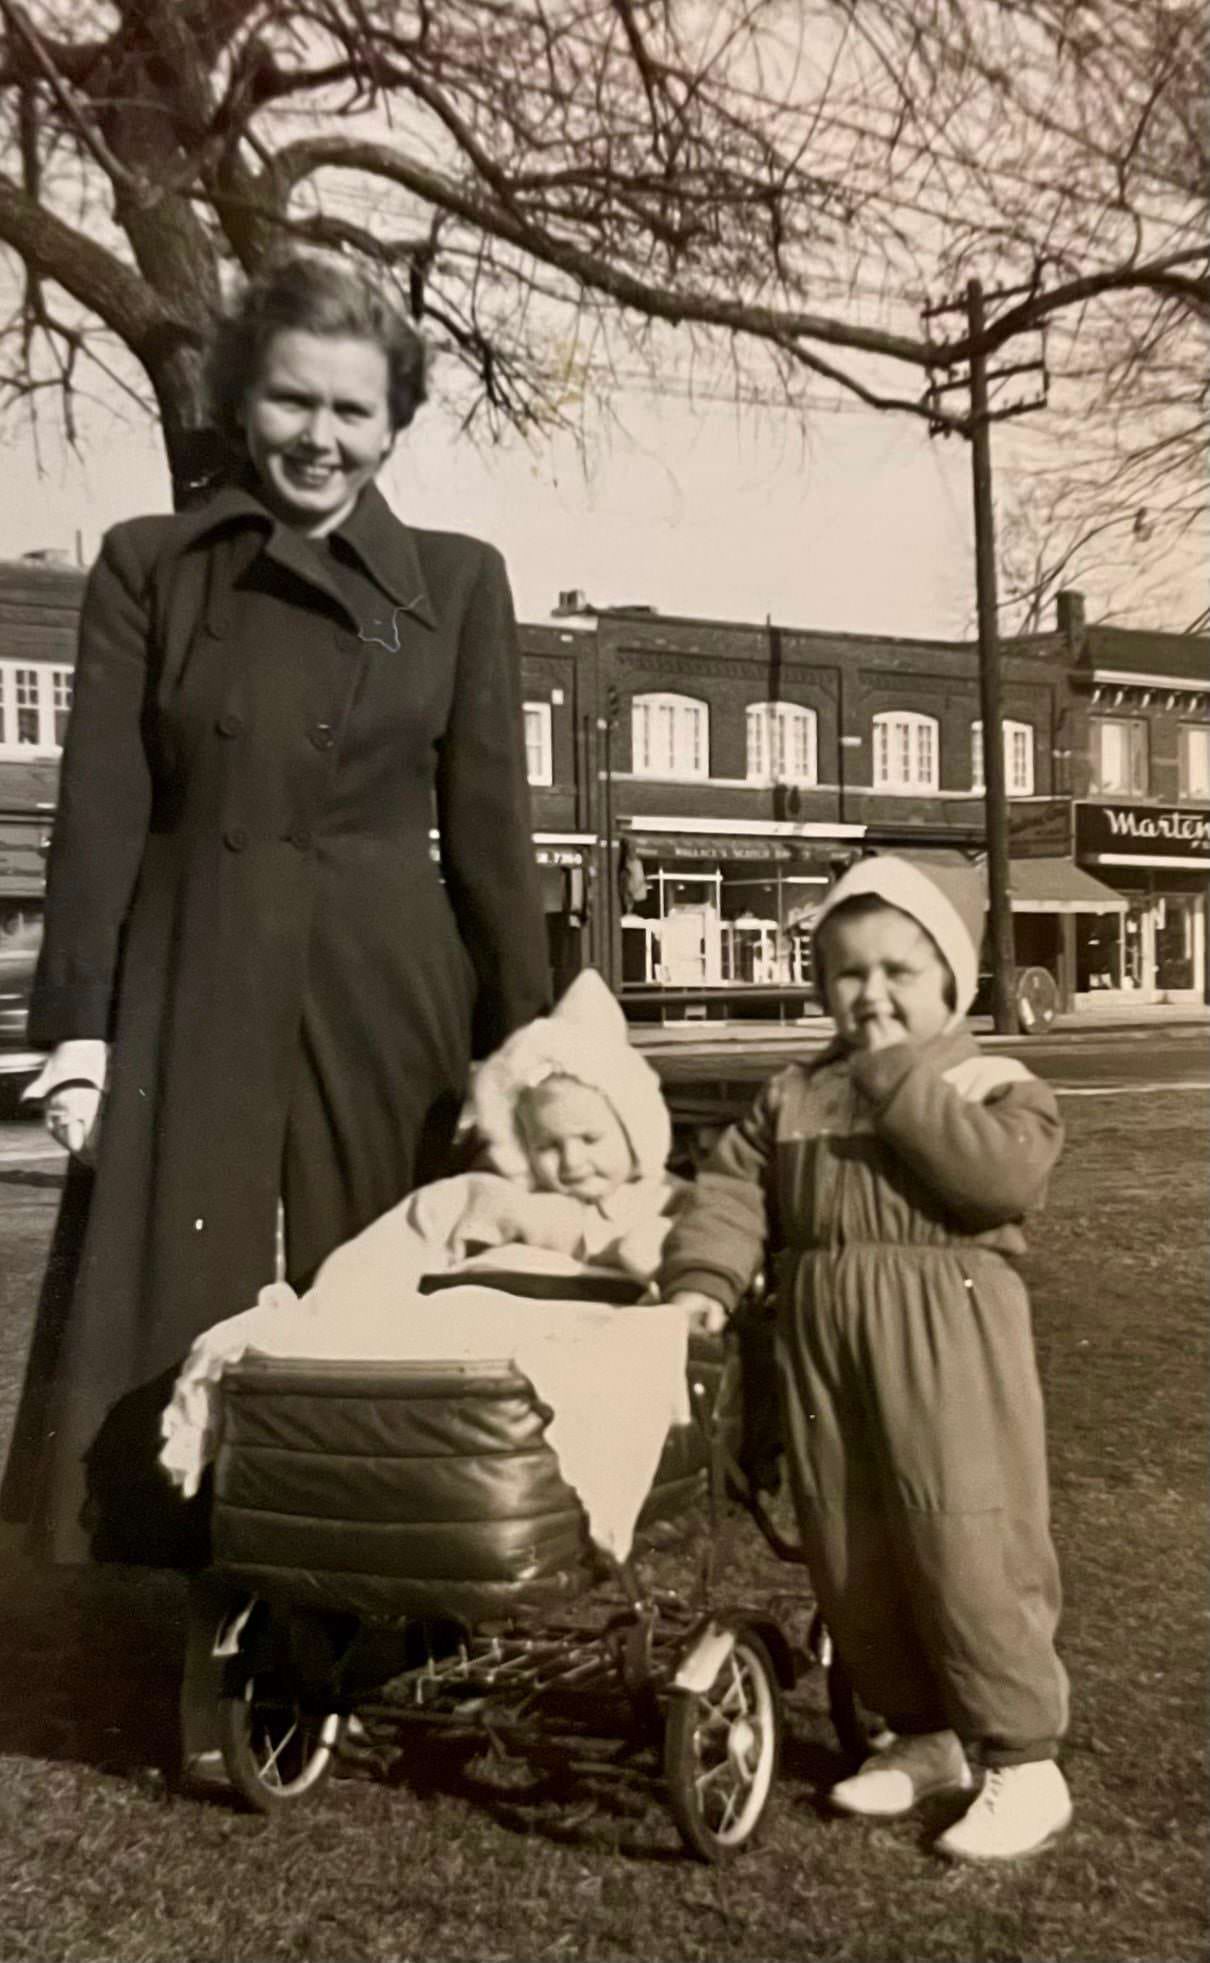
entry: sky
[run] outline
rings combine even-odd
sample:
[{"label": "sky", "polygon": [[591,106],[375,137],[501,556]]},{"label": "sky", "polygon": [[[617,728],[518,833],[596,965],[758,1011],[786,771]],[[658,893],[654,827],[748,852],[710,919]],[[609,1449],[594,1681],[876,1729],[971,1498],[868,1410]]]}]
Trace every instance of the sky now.
[{"label": "sky", "polygon": [[[461,432],[454,410],[437,399],[424,407],[383,473],[381,485],[398,516],[414,524],[460,530],[489,539],[506,554],[520,619],[546,622],[561,590],[580,589],[594,606],[642,602],[661,612],[848,631],[959,639],[974,632],[974,586],[969,449],[960,438],[930,438],[918,418],[851,407],[823,409],[805,426],[786,412],[630,386],[590,416],[585,445],[558,436],[530,448],[519,438],[480,447]],[[37,457],[27,434],[11,428],[0,440],[0,558],[48,548],[90,561],[106,526],[140,512],[169,509],[168,477],[154,430],[97,407],[84,415],[80,458],[49,429]],[[1206,601],[1193,572],[1168,624],[1183,625]],[[1021,476],[1010,430],[997,435],[1004,489]]]},{"label": "sky", "polygon": [[[785,409],[737,407],[726,399],[730,360],[761,381],[760,352],[663,326],[636,332],[634,321],[615,346],[649,348],[661,366],[654,382],[629,374],[585,411],[585,443],[554,436],[531,448],[519,437],[479,448],[461,430],[456,406],[458,374],[439,357],[434,378],[437,399],[426,405],[383,474],[382,486],[399,516],[412,523],[463,530],[490,539],[505,553],[521,618],[547,621],[560,590],[581,589],[592,604],[646,603],[662,612],[847,631],[952,638],[974,635],[975,605],[969,446],[960,438],[931,439],[921,418],[869,409],[852,398],[820,404],[805,424]],[[0,423],[0,558],[48,547],[89,562],[106,527],[123,517],[170,507],[167,474],[154,428],[126,414],[112,402],[81,405],[82,458],[67,450],[49,415],[40,457],[20,423]],[[1110,567],[1079,570],[1092,619],[1104,615],[1171,627],[1185,627],[1207,604],[1206,551],[1187,548],[1170,579],[1147,524],[1134,544],[1126,511]],[[1083,410],[1078,398],[993,431],[997,494],[1008,503],[1030,493],[1031,450],[1062,459]],[[407,196],[336,173],[323,186],[325,208],[358,222],[405,229],[416,215]],[[792,9],[783,22],[771,16],[772,47],[783,24],[794,30],[783,51],[804,84],[832,73],[837,50],[813,15],[809,47]],[[922,326],[915,305],[858,287],[873,322],[914,335]],[[406,120],[363,118],[360,134],[435,141],[424,117],[413,127]],[[894,367],[865,377],[896,393],[915,391],[924,376]],[[285,132],[312,129],[311,109],[273,111]],[[596,354],[597,336],[576,328],[571,346],[585,359]],[[572,331],[561,313],[551,321],[554,344]],[[7,256],[0,268],[0,293],[13,273]]]}]

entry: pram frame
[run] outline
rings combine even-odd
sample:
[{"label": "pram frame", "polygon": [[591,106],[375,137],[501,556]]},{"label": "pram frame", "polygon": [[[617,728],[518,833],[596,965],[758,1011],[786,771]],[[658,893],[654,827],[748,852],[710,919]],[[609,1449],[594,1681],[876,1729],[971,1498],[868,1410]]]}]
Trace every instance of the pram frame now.
[{"label": "pram frame", "polygon": [[[738,1352],[731,1335],[725,1337],[723,1380],[711,1408],[704,1382],[691,1376],[691,1419],[704,1439],[707,1513],[692,1585],[686,1591],[644,1583],[634,1554],[621,1562],[600,1555],[597,1582],[555,1613],[537,1608],[463,1630],[458,1642],[427,1653],[389,1678],[389,1697],[349,1689],[346,1670],[364,1621],[355,1619],[342,1652],[338,1641],[327,1670],[298,1669],[288,1631],[300,1611],[291,1608],[285,1627],[270,1600],[255,1596],[221,1621],[212,1648],[223,1669],[219,1716],[226,1772],[244,1804],[273,1814],[308,1797],[331,1771],[355,1716],[362,1755],[399,1747],[404,1733],[422,1727],[481,1733],[499,1750],[549,1747],[555,1720],[564,1739],[613,1743],[605,1762],[635,1773],[654,1751],[674,1819],[689,1851],[708,1862],[726,1861],[752,1839],[763,1819],[781,1755],[782,1698],[825,1653],[817,1616],[796,1642],[771,1606],[718,1599],[718,1574],[738,1504],[749,1512],[777,1558],[801,1563],[801,1554],[778,1533],[730,1448],[728,1428],[738,1390]],[[806,1624],[810,1607],[799,1597],[793,1607]],[[603,1730],[599,1720],[605,1710],[622,1719]],[[667,1544],[666,1522],[653,1530]]]}]

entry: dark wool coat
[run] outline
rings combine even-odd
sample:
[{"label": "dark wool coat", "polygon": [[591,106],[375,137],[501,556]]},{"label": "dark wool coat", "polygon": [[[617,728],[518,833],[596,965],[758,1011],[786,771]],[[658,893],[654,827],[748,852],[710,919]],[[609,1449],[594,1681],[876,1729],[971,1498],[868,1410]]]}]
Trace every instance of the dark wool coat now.
[{"label": "dark wool coat", "polygon": [[46,930],[30,1016],[34,1042],[101,1036],[113,1043],[96,1176],[72,1166],[42,1300],[2,1499],[5,1518],[32,1521],[35,1542],[58,1559],[203,1559],[205,1543],[153,1463],[159,1411],[179,1361],[202,1330],[248,1305],[273,1274],[278,1197],[285,1201],[287,1274],[303,1285],[329,1251],[445,1164],[472,1057],[547,1005],[544,925],[529,823],[515,628],[504,565],[494,549],[466,537],[404,528],[373,487],[331,538],[311,541],[278,524],[248,489],[228,488],[197,513],[133,520],[109,532],[88,586],[48,883]]}]

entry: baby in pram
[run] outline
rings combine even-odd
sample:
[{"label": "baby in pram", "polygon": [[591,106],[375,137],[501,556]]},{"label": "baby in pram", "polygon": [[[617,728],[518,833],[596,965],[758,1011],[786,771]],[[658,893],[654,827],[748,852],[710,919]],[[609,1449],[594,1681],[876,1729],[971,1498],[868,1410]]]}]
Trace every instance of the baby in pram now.
[{"label": "baby in pram", "polygon": [[[648,1406],[652,1457],[671,1423],[684,1420],[685,1317],[676,1309],[640,1314],[600,1306],[620,1277],[629,1277],[638,1293],[653,1279],[673,1215],[687,1188],[665,1170],[672,1132],[657,1074],[630,1045],[621,1008],[597,973],[585,970],[551,1013],[516,1032],[476,1072],[468,1104],[480,1150],[475,1168],[418,1190],[332,1254],[301,1301],[284,1282],[265,1288],[256,1307],[213,1327],[191,1351],[164,1417],[161,1464],[186,1495],[196,1491],[214,1449],[218,1381],[224,1368],[249,1350],[276,1357],[510,1357],[555,1414],[549,1436],[594,1521],[594,1539],[619,1547],[642,1495],[642,1471],[634,1455],[639,1404]],[[589,1405],[598,1404],[611,1379],[628,1401],[631,1469],[620,1513],[616,1452],[595,1453]],[[505,1272],[526,1278],[556,1300],[518,1300],[476,1284]],[[421,1283],[435,1275],[463,1285],[429,1298]]]},{"label": "baby in pram", "polygon": [[[425,1275],[454,1268],[469,1275],[479,1267],[535,1268],[570,1274],[604,1268],[650,1284],[684,1184],[665,1171],[672,1132],[658,1076],[630,1043],[622,1010],[599,974],[587,969],[574,981],[552,1013],[518,1030],[475,1073],[468,1105],[479,1147],[476,1168],[420,1189],[327,1258],[309,1298],[316,1310],[370,1300],[396,1303]],[[537,1249],[559,1259],[545,1261],[519,1253]]]}]

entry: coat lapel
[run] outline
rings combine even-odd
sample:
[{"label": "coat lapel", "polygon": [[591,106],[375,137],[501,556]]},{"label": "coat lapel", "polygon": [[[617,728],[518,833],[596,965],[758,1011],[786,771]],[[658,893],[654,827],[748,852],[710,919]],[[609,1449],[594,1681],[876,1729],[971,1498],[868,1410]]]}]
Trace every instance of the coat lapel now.
[{"label": "coat lapel", "polygon": [[262,552],[301,581],[322,592],[341,611],[364,640],[379,642],[391,651],[399,651],[399,619],[406,614],[433,630],[437,619],[424,578],[414,534],[394,517],[378,489],[371,484],[335,535],[356,558],[389,604],[380,617],[368,622],[358,621],[337,579],[314,543],[280,522],[244,483],[224,487],[200,509],[182,519],[175,543],[180,555],[211,540],[216,533],[252,526],[264,533]]},{"label": "coat lapel", "polygon": [[436,618],[423,573],[414,533],[395,517],[376,486],[370,485],[336,535],[356,554],[367,573],[393,604],[395,611],[394,623],[387,622],[387,642],[394,624],[394,643],[398,644],[397,622],[399,614],[407,614],[431,629],[436,627]]}]

